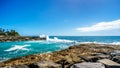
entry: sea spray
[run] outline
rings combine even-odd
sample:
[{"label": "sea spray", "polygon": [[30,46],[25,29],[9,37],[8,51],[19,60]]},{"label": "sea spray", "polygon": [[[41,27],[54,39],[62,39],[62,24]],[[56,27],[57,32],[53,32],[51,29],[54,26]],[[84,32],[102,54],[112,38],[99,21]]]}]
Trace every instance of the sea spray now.
[{"label": "sea spray", "polygon": [[50,38],[48,37],[50,36],[46,36],[47,41],[51,41],[58,42],[70,42],[68,43],[73,42],[72,40],[60,39],[56,37],[52,38],[54,39]]}]

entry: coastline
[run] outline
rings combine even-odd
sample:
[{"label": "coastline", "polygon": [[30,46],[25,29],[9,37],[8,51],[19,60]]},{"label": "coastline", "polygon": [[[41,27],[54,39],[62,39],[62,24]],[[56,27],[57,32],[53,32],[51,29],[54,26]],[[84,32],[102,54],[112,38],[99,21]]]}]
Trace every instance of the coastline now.
[{"label": "coastline", "polygon": [[46,40],[46,38],[41,38],[37,36],[15,36],[17,37],[13,36],[9,36],[11,37],[0,37],[0,42],[6,42],[19,41],[24,41],[37,40]]},{"label": "coastline", "polygon": [[[62,50],[49,53],[39,54],[30,55],[22,57],[12,59],[2,62],[0,62],[0,67],[12,66],[25,65],[28,67],[30,67],[30,66],[35,64],[37,62],[49,61],[49,62],[54,63],[59,66],[56,68],[59,68],[61,65],[62,60],[64,60],[66,64],[65,65],[66,68],[71,66],[72,65],[76,63],[86,62],[86,60],[84,60],[87,59],[87,61],[92,61],[96,62],[99,58],[100,59],[108,58],[109,60],[110,56],[109,53],[113,51],[120,51],[120,46],[118,45],[109,45],[97,44],[91,43],[89,44],[83,44],[71,46],[69,48]],[[104,55],[105,57],[96,55],[94,54]],[[81,57],[85,57],[86,58],[84,59]]]}]

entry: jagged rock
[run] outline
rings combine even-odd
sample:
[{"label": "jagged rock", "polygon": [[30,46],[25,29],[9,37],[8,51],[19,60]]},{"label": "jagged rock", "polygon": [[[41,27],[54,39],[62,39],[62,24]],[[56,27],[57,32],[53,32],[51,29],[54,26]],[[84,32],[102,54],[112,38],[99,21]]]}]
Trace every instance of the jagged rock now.
[{"label": "jagged rock", "polygon": [[108,59],[110,56],[106,54],[98,53],[92,53],[92,56],[95,56],[102,59],[106,59],[104,58]]},{"label": "jagged rock", "polygon": [[112,60],[118,63],[120,63],[120,56],[116,56],[112,58]]},{"label": "jagged rock", "polygon": [[41,62],[36,62],[32,64],[29,65],[30,68],[61,68],[61,65],[55,63],[51,61],[43,61]]},{"label": "jagged rock", "polygon": [[111,51],[110,54],[110,55],[114,56],[118,56],[119,55],[120,57],[120,51],[118,50],[113,50],[115,51]]},{"label": "jagged rock", "polygon": [[119,58],[120,54],[120,51],[119,50],[115,50],[113,51],[112,51],[108,54],[110,54],[110,59],[116,62],[119,62],[120,64],[120,59],[119,61],[120,57]]},{"label": "jagged rock", "polygon": [[80,58],[87,62],[95,62],[100,59],[99,57],[95,56],[80,56]]},{"label": "jagged rock", "polygon": [[74,64],[69,68],[105,68],[105,66],[101,63],[92,63],[88,62],[85,62],[81,63]]}]

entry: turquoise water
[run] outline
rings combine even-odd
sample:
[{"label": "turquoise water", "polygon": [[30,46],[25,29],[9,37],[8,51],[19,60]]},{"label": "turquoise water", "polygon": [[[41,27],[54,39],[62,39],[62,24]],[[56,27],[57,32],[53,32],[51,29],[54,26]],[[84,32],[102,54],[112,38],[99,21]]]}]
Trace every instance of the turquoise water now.
[{"label": "turquoise water", "polygon": [[59,50],[66,48],[70,46],[70,43],[55,42],[43,41],[24,41],[20,42],[6,42],[0,43],[0,61],[6,60],[12,58],[20,57],[21,56],[25,56],[31,54],[43,53],[56,51]]},{"label": "turquoise water", "polygon": [[[4,42],[0,43],[0,61],[8,60],[9,59],[18,57],[23,56],[29,55],[31,54],[35,54],[42,53],[51,52],[59,50],[64,49],[72,45],[74,43],[72,42],[66,42],[64,41],[66,40],[62,41],[61,40],[65,39],[67,40],[76,41],[81,43],[84,42],[84,43],[87,42],[91,42],[102,43],[111,44],[115,44],[119,45],[120,43],[120,36],[55,36],[58,38],[56,41],[56,39],[53,41],[29,41],[13,42]],[[54,36],[50,36],[50,38],[54,38]],[[57,41],[58,40],[60,40],[61,41]]]}]

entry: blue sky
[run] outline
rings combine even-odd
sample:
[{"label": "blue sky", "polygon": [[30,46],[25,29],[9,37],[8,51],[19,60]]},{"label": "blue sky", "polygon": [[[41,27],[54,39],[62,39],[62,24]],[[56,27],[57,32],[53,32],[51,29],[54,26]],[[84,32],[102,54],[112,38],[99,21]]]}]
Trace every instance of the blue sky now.
[{"label": "blue sky", "polygon": [[[67,36],[73,35],[77,36],[90,35],[112,35],[120,35],[120,13],[120,0],[0,0],[0,26],[1,28],[10,29],[14,29],[20,33],[22,35],[37,35],[41,34],[54,35],[69,35]],[[102,26],[101,24],[102,22]],[[111,26],[112,24],[112,28]],[[109,24],[106,24],[107,23]],[[105,27],[107,28],[104,28]]]}]

